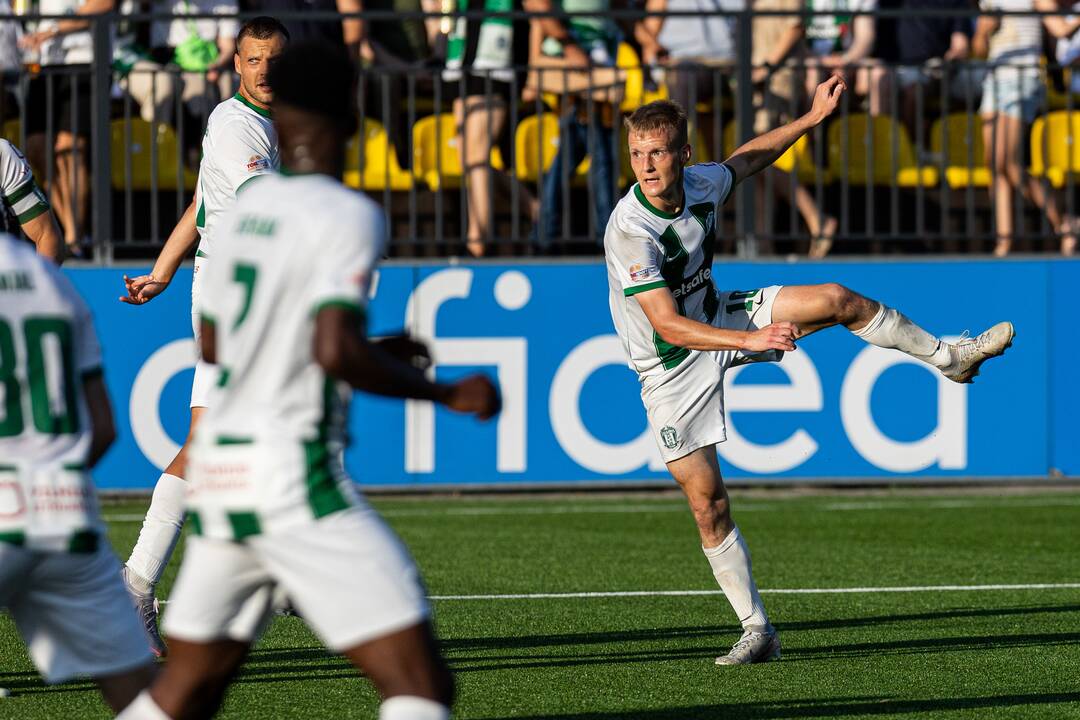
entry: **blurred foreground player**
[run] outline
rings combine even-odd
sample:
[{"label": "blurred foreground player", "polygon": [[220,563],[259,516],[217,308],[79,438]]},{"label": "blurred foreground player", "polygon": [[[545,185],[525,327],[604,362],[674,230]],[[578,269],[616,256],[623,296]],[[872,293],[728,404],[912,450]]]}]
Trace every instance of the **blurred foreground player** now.
[{"label": "blurred foreground player", "polygon": [[686,114],[675,102],[659,101],[640,107],[628,120],[630,160],[637,182],[610,216],[605,237],[610,309],[631,368],[638,373],[650,426],[667,467],[686,495],[699,529],[703,550],[718,582],[740,620],[745,632],[727,655],[715,659],[719,665],[740,665],[779,658],[781,643],[767,615],[753,579],[748,548],[733,521],[714,446],[726,439],[723,405],[723,379],[727,367],[757,360],[774,360],[795,349],[795,340],[824,328],[840,324],[871,345],[893,348],[933,365],[954,382],[969,383],[985,360],[1001,354],[1012,342],[1013,326],[1002,322],[975,338],[949,344],[927,333],[899,312],[837,284],[773,287],[745,291],[717,292],[711,276],[719,210],[737,184],[770,166],[788,147],[834,112],[846,87],[838,75],[818,86],[810,113],[739,147],[723,164],[706,163],[690,166]]},{"label": "blurred foreground player", "polygon": [[372,680],[383,699],[379,717],[385,720],[435,720],[449,717],[453,681],[436,648],[425,595],[416,568],[403,545],[368,505],[337,463],[345,444],[347,385],[382,395],[428,399],[487,420],[499,410],[498,392],[486,378],[477,375],[451,385],[434,384],[406,360],[427,352],[419,344],[397,341],[391,345],[403,358],[364,338],[365,308],[371,279],[387,235],[380,206],[340,184],[346,139],[355,132],[353,72],[346,56],[324,46],[298,45],[286,50],[270,69],[283,170],[246,189],[221,225],[220,244],[206,275],[198,309],[202,320],[201,344],[204,360],[218,365],[222,380],[196,431],[190,455],[188,509],[193,531],[163,625],[171,644],[170,661],[161,679],[122,715],[123,719],[210,717],[220,705],[227,685],[271,616],[273,591],[282,589],[311,628],[329,648],[346,656]]},{"label": "blurred foreground player", "polygon": [[0,608],[8,608],[36,666],[47,683],[59,683],[83,675],[95,679],[108,706],[119,712],[153,679],[154,667],[144,634],[120,578],[120,566],[107,541],[88,470],[95,465],[116,436],[101,369],[101,354],[87,307],[66,278],[29,245],[0,232],[0,518]]}]

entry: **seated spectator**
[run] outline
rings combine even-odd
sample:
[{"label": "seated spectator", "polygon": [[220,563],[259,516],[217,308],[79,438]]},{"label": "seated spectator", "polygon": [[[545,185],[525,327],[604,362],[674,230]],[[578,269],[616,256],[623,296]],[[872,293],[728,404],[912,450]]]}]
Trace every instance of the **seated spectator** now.
[{"label": "seated spectator", "polygon": [[[755,89],[754,105],[756,109],[754,132],[759,135],[793,120],[797,104],[798,86],[794,71],[787,62],[790,58],[802,56],[802,36],[800,11],[804,0],[754,0],[753,10],[758,11],[792,11],[790,16],[755,16],[752,28],[752,60]],[[818,258],[826,256],[831,248],[838,224],[837,219],[825,213],[823,208],[819,208],[810,192],[792,175],[785,174],[771,166],[767,172],[772,175],[770,183],[774,192],[796,206],[810,233],[809,256]],[[759,209],[764,207],[763,195],[759,193]],[[764,172],[759,186],[764,190]]]},{"label": "seated spectator", "polygon": [[[1080,33],[1075,33],[1070,36],[1056,40],[1055,48],[1055,57],[1058,64],[1062,67],[1071,69],[1070,78],[1066,92],[1076,95],[1080,93]],[[1080,12],[1080,2],[1074,2],[1070,9],[1075,12]],[[1074,22],[1077,17],[1074,13],[1065,17],[1066,22]],[[1060,4],[1067,7],[1070,2],[1065,2]]]},{"label": "seated spectator", "polygon": [[[564,178],[573,180],[578,166],[587,155],[590,159],[588,185],[593,234],[597,244],[602,245],[607,221],[614,207],[615,160],[613,127],[614,114],[619,110],[614,102],[605,102],[603,90],[599,98],[595,93],[591,99],[584,93],[561,95],[559,150],[543,178],[542,194],[543,210],[533,234],[533,244],[546,251],[556,239],[566,239],[563,230],[564,201],[569,194]],[[549,57],[562,58],[568,68],[614,67],[617,50],[621,37],[617,27],[604,15],[610,8],[609,0],[563,0],[557,5],[546,0],[532,0],[525,5],[530,11],[546,13],[558,8],[568,13],[599,13],[594,15],[573,15],[565,22],[551,16],[533,19],[535,38],[540,42],[540,52]]]},{"label": "seated spectator", "polygon": [[[466,247],[469,254],[478,257],[485,254],[487,242],[494,238],[494,211],[492,191],[508,190],[513,181],[507,173],[490,167],[491,151],[506,128],[509,104],[518,100],[513,91],[520,86],[519,70],[527,64],[529,21],[506,22],[496,18],[474,19],[459,18],[452,29],[447,47],[446,67],[442,75],[447,91],[443,96],[454,96],[453,109],[458,131],[457,139],[466,185],[468,217]],[[459,0],[459,10],[483,10],[487,5],[484,0]],[[522,201],[534,218],[538,211],[535,199],[522,187]],[[506,4],[508,10],[522,10],[518,0]]]},{"label": "seated spectator", "polygon": [[[26,154],[32,165],[41,169],[45,178],[50,176],[46,163],[48,142],[52,145],[55,173],[47,188],[54,209],[63,226],[65,243],[71,254],[82,255],[87,244],[85,235],[90,188],[88,139],[91,127],[91,74],[93,47],[88,21],[79,17],[113,11],[114,0],[40,0],[38,10],[43,15],[72,15],[70,18],[42,20],[34,32],[23,36],[20,42],[25,52],[24,61],[30,64],[40,61],[41,73],[30,81],[26,97]],[[46,138],[46,128],[51,128],[55,134]]]},{"label": "seated spectator", "polygon": [[[240,9],[235,0],[152,0],[150,9],[157,12],[174,14],[172,21],[156,21],[150,27],[150,52],[143,57],[135,58],[123,84],[139,105],[141,117],[148,122],[161,122],[176,125],[177,111],[187,112],[185,147],[197,147],[211,109],[233,93],[232,63],[238,26],[236,17]],[[184,17],[193,14],[221,15],[221,19]],[[176,108],[176,95],[184,107]]]},{"label": "seated spectator", "polygon": [[807,58],[806,89],[807,97],[813,97],[816,87],[835,70],[840,70],[855,81],[849,83],[857,96],[868,98],[868,111],[873,115],[883,114],[886,99],[881,89],[873,84],[871,72],[874,61],[871,57],[876,38],[875,19],[871,14],[853,14],[871,12],[877,9],[877,0],[806,0],[806,9],[814,11],[835,11],[836,15],[815,15],[805,17],[804,30],[809,52]]},{"label": "seated spectator", "polygon": [[[983,15],[979,17],[973,42],[973,55],[987,58],[992,67],[984,83],[982,103],[980,109],[988,165],[993,173],[991,196],[994,207],[996,239],[994,255],[1006,256],[1014,244],[1014,195],[1018,192],[1037,206],[1060,237],[1062,253],[1068,255],[1075,253],[1077,228],[1074,217],[1063,217],[1053,192],[1045,192],[1041,183],[1026,173],[1026,152],[1031,124],[1044,103],[1045,85],[1040,70],[1043,25],[1056,38],[1068,37],[1080,29],[1080,19],[1067,20],[1060,15],[1033,16],[1008,15],[1003,16]],[[1048,12],[1059,8],[1055,0],[981,0],[982,11]]]},{"label": "seated spectator", "polygon": [[[882,18],[878,20],[875,56],[885,64],[871,69],[871,82],[879,87],[885,98],[892,99],[894,84],[899,98],[898,114],[913,138],[917,137],[918,101],[940,95],[939,87],[947,73],[951,95],[964,100],[964,93],[977,91],[968,80],[970,71],[954,63],[968,58],[973,25],[970,18],[957,15],[952,17],[921,15],[916,12],[899,18]],[[881,0],[879,8],[920,11],[931,10],[963,10],[972,8],[970,0]]]},{"label": "seated spectator", "polygon": [[[0,122],[15,118],[19,115],[15,92],[18,82],[18,77],[23,68],[22,52],[19,47],[19,41],[23,34],[20,21],[13,15],[10,0],[0,0],[0,72],[3,78],[0,84]],[[18,137],[8,139],[18,141]]]},{"label": "seated spectator", "polygon": [[[708,124],[699,122],[696,116],[697,103],[718,103],[717,88],[722,92],[731,86],[736,56],[735,17],[722,14],[745,10],[745,0],[667,0],[667,11],[672,12],[699,12],[702,17],[665,17],[657,39],[667,54],[667,67],[664,74],[670,98],[686,108],[692,138],[696,129]],[[715,152],[718,147],[717,138],[708,145]]]}]

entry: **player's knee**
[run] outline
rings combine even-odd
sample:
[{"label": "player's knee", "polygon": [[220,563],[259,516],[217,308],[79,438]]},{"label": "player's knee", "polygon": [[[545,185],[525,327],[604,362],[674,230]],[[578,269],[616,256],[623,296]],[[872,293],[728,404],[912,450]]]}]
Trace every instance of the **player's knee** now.
[{"label": "player's knee", "polygon": [[828,283],[822,286],[822,293],[831,313],[839,323],[844,323],[853,320],[859,314],[859,301],[863,298],[839,283]]}]

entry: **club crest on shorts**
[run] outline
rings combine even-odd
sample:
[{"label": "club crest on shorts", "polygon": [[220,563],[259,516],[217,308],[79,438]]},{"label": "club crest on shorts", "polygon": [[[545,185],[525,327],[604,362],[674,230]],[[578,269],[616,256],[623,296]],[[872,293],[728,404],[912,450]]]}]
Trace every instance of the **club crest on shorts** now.
[{"label": "club crest on shorts", "polygon": [[677,432],[675,428],[670,426],[665,426],[660,430],[660,434],[663,444],[669,449],[675,449],[679,444],[679,440]]}]

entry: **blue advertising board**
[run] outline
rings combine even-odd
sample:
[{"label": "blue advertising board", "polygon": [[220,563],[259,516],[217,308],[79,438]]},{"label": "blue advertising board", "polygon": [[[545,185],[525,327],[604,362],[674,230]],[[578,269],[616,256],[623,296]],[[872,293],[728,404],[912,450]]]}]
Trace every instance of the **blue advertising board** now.
[{"label": "blue advertising board", "polygon": [[[952,337],[1007,319],[1017,325],[1016,343],[1004,359],[988,364],[973,386],[952,384],[930,368],[899,353],[870,346],[840,328],[804,339],[781,363],[752,365],[730,371],[725,382],[729,440],[719,447],[726,477],[738,481],[898,481],[931,478],[993,478],[1080,475],[1080,457],[1071,412],[1080,400],[1080,388],[1069,366],[1080,350],[1076,332],[1065,330],[1080,299],[1080,262],[1036,261],[953,262],[719,263],[713,268],[718,287],[745,290],[772,284],[841,283],[899,309],[933,333]],[[346,464],[359,483],[379,487],[486,486],[663,481],[668,477],[646,422],[635,375],[627,368],[609,316],[605,268],[601,262],[562,264],[388,266],[379,271],[371,307],[371,333],[382,334],[407,329],[430,342],[440,380],[482,370],[498,378],[506,408],[496,422],[482,424],[425,403],[355,396]],[[194,350],[190,328],[190,270],[178,274],[171,289],[145,307],[120,304],[123,270],[75,269],[67,271],[92,308],[105,352],[106,376],[113,398],[120,438],[94,475],[102,489],[149,489],[186,434]]]}]

